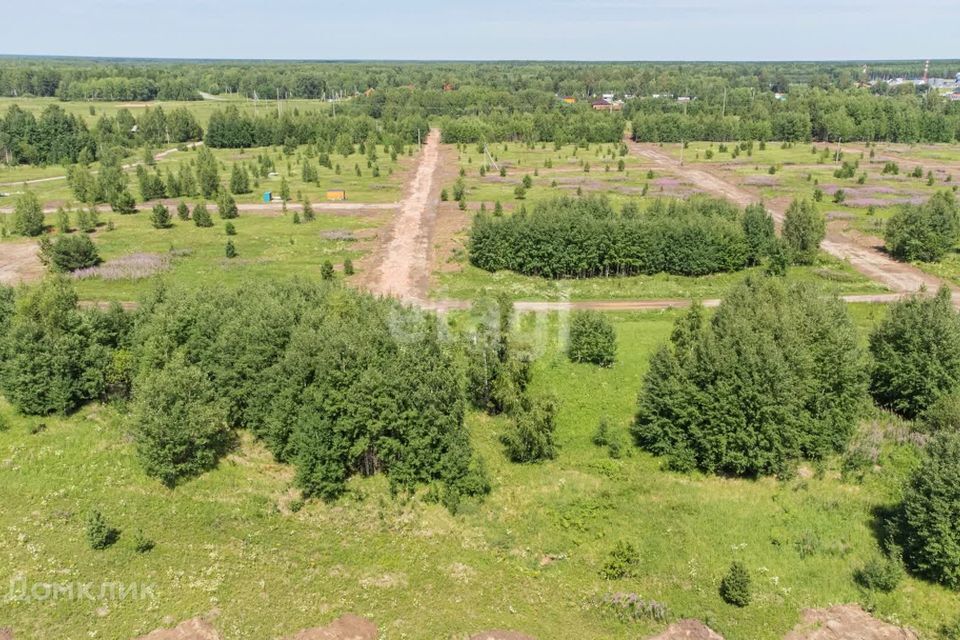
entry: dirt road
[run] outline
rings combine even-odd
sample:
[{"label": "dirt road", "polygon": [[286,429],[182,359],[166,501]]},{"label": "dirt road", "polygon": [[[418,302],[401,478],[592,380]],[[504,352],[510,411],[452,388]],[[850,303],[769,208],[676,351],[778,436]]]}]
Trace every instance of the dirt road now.
[{"label": "dirt road", "polygon": [[31,282],[42,277],[45,270],[38,256],[39,244],[30,240],[11,242],[4,242],[0,247],[0,285],[14,286],[24,282]]},{"label": "dirt road", "polygon": [[[925,287],[934,291],[943,284],[939,279],[925,273],[911,265],[895,261],[884,253],[868,239],[858,237],[855,232],[842,233],[829,229],[827,237],[821,245],[826,252],[842,260],[847,260],[857,271],[897,292],[913,292]],[[635,143],[627,137],[625,142],[632,153],[676,174],[710,194],[728,199],[739,206],[744,207],[760,200],[760,196],[730,182],[724,178],[705,170],[690,168],[665,153],[656,145]],[[767,207],[778,225],[783,223],[785,207]]]},{"label": "dirt road", "polygon": [[436,214],[440,185],[435,178],[440,154],[440,131],[432,128],[420,153],[419,163],[397,214],[389,226],[380,248],[374,257],[373,264],[377,265],[367,285],[370,290],[381,295],[389,295],[408,301],[423,301],[426,297],[429,280],[429,252],[432,229]]}]

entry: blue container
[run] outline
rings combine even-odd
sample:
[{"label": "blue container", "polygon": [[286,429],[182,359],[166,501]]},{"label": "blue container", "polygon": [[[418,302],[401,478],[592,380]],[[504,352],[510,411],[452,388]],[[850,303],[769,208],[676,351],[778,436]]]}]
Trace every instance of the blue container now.
[{"label": "blue container", "polygon": [[270,203],[272,200],[272,192],[268,191],[263,193],[263,202],[266,203]]}]

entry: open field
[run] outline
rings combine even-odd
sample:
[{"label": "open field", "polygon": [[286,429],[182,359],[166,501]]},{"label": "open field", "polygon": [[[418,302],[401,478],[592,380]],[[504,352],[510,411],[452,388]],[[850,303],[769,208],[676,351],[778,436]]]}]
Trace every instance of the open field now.
[{"label": "open field", "polygon": [[[296,514],[289,511],[291,472],[248,439],[217,470],[170,492],[143,475],[134,458],[122,409],[91,404],[70,418],[20,418],[0,404],[12,427],[0,433],[0,491],[6,522],[0,533],[0,573],[31,583],[117,581],[152,585],[154,598],[148,600],[0,602],[1,618],[23,637],[76,637],[129,638],[166,623],[216,610],[216,625],[227,639],[270,638],[353,612],[373,618],[386,638],[447,638],[495,627],[519,629],[541,638],[566,637],[573,628],[581,638],[636,638],[666,623],[621,624],[596,608],[595,600],[611,592],[630,591],[666,604],[670,618],[700,617],[730,640],[778,639],[798,621],[800,608],[852,601],[868,602],[878,614],[931,633],[960,607],[959,595],[912,579],[891,595],[869,596],[851,581],[851,572],[876,552],[872,511],[895,501],[898,481],[916,460],[912,444],[896,444],[896,428],[887,418],[864,412],[864,438],[886,433],[879,465],[860,482],[840,480],[836,461],[793,480],[735,480],[664,472],[658,460],[638,451],[616,461],[588,440],[602,416],[623,434],[634,409],[634,396],[652,349],[670,333],[674,312],[615,315],[620,359],[610,370],[569,363],[558,348],[559,315],[527,317],[519,326],[540,347],[534,386],[563,398],[558,427],[560,458],[541,465],[514,465],[504,459],[497,438],[504,423],[475,413],[468,418],[473,440],[486,459],[495,487],[488,501],[453,517],[440,506],[391,498],[381,477],[351,482],[349,495],[332,505],[312,501]],[[716,594],[718,580],[732,558],[744,561],[756,574],[755,603],[744,610],[725,605]],[[641,553],[639,577],[607,582],[596,574],[616,540],[631,540]],[[83,538],[85,512],[98,505],[123,534],[108,551],[90,551]],[[138,527],[158,543],[152,552],[136,555],[131,540]],[[854,308],[860,327],[870,326],[879,307]],[[39,422],[47,429],[30,434]]]}]

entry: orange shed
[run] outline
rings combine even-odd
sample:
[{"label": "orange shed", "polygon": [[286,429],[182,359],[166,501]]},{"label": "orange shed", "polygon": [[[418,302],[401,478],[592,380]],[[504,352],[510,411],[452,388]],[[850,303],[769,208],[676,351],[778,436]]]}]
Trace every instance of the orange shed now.
[{"label": "orange shed", "polygon": [[326,193],[326,200],[338,200],[342,201],[347,199],[345,190],[328,190]]}]

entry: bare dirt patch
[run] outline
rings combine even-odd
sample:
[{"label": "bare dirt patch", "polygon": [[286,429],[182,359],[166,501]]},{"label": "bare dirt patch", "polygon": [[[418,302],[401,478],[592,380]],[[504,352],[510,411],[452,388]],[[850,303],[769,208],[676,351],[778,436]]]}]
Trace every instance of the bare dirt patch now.
[{"label": "bare dirt patch", "polygon": [[536,640],[532,637],[515,631],[497,630],[493,630],[489,631],[486,631],[470,636],[469,640]]},{"label": "bare dirt patch", "polygon": [[324,627],[320,627],[303,630],[293,635],[285,637],[281,640],[377,640],[378,636],[377,626],[368,619],[351,614],[345,614]]},{"label": "bare dirt patch", "polygon": [[917,640],[917,635],[911,631],[879,620],[866,613],[858,604],[836,606],[826,609],[808,609],[803,612],[801,622],[783,640]]},{"label": "bare dirt patch", "polygon": [[182,622],[173,628],[163,629],[158,629],[148,634],[137,639],[138,640],[220,640],[221,637],[208,619],[201,617],[197,617]]},{"label": "bare dirt patch", "polygon": [[37,243],[30,241],[12,242],[0,244],[0,284],[9,285],[16,285],[41,279],[45,271],[38,255],[39,248]]},{"label": "bare dirt patch", "polygon": [[712,630],[700,621],[691,619],[685,619],[672,624],[662,633],[647,639],[650,640],[723,640],[723,637]]}]

